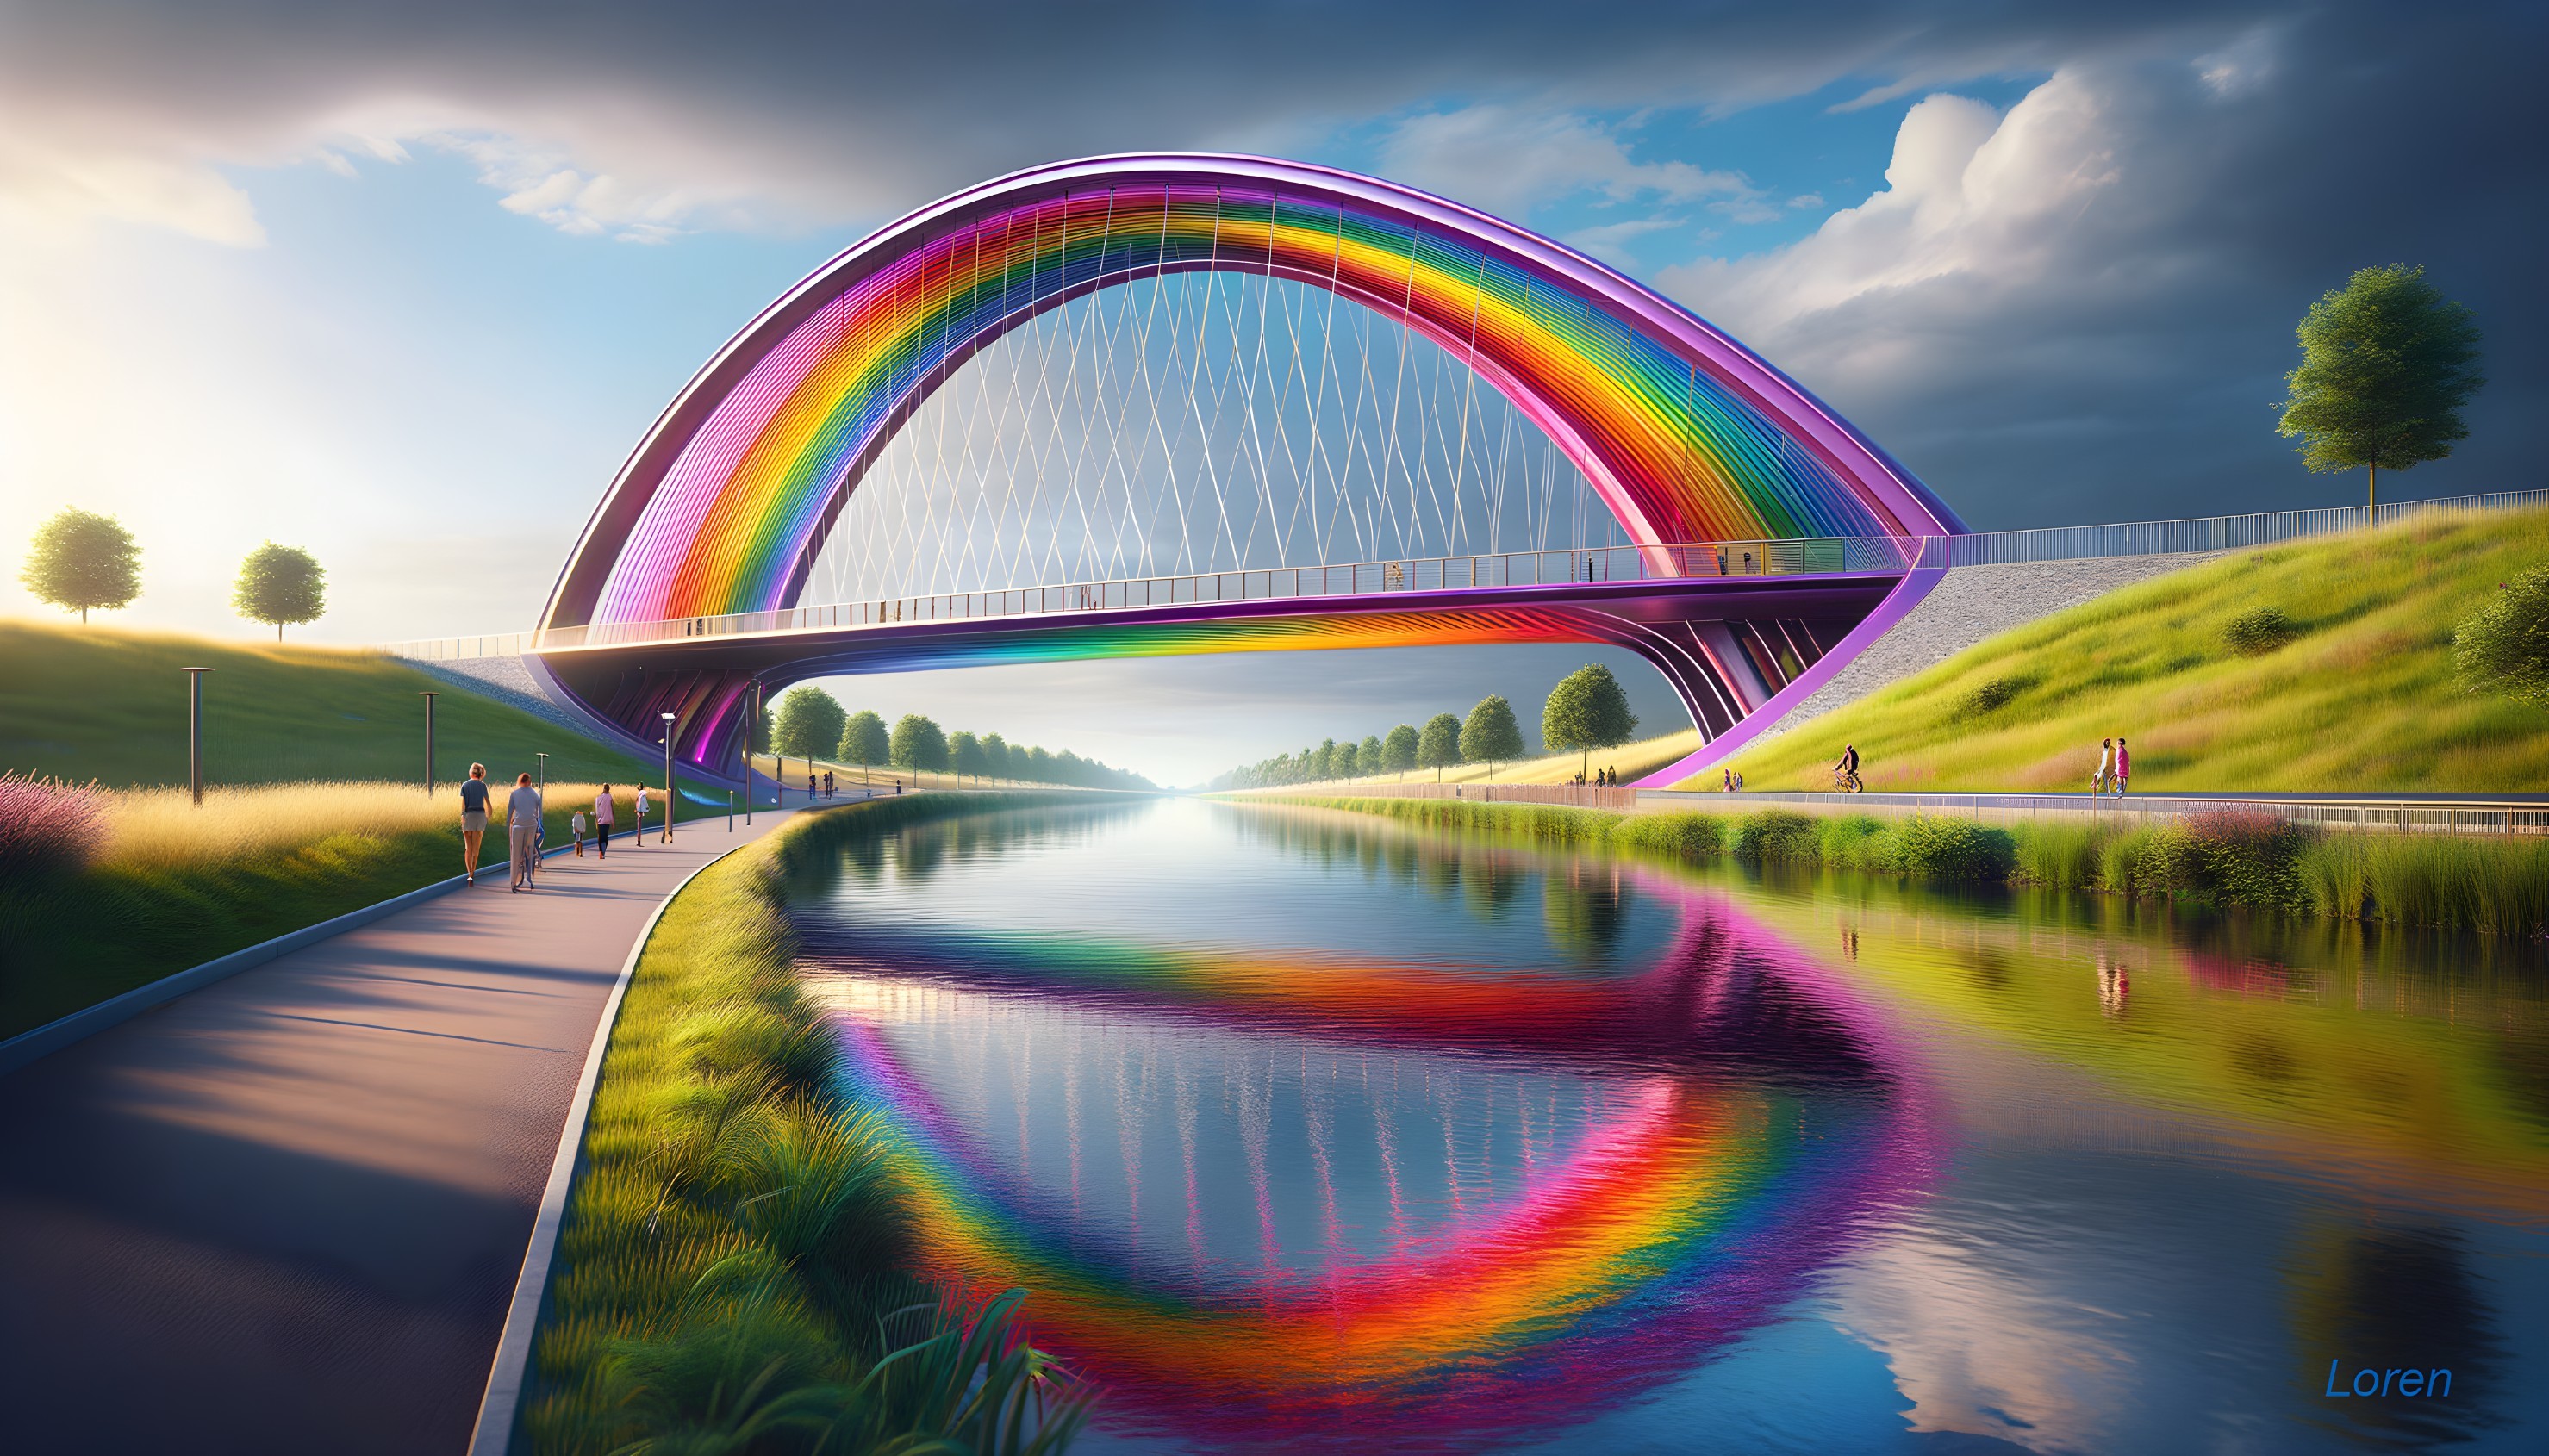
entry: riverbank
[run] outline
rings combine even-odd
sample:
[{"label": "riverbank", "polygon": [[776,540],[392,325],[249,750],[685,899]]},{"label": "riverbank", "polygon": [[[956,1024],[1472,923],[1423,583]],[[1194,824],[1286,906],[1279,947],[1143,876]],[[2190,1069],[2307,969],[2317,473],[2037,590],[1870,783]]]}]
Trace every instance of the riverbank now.
[{"label": "riverbank", "polygon": [[831,1034],[796,975],[794,934],[784,913],[785,885],[852,838],[950,815],[1082,799],[1071,794],[904,795],[814,813],[704,871],[665,911],[637,965],[611,1037],[534,1355],[535,1384],[521,1421],[532,1451],[567,1454],[629,1448],[763,1450],[750,1433],[797,1432],[807,1447],[855,1452],[944,1439],[978,1452],[1053,1453],[1068,1444],[1086,1411],[1086,1397],[1014,1336],[1015,1291],[969,1319],[902,1270],[906,1227],[892,1145],[869,1116],[836,1090]]},{"label": "riverbank", "polygon": [[1747,863],[1819,865],[1938,880],[2035,885],[2525,937],[2549,935],[2549,837],[2489,838],[2406,833],[2319,833],[2252,811],[2228,809],[2172,825],[2124,828],[2032,820],[2003,828],[1921,814],[1886,822],[1864,816],[1814,816],[1777,808],[1738,814],[1674,813],[1629,815],[1600,810],[1433,799],[1285,796],[1253,800],[1347,810],[1444,829],[1506,835],[1695,862],[1725,857]]},{"label": "riverbank", "polygon": [[[194,965],[448,878],[463,868],[455,786],[445,786],[430,800],[416,785],[378,782],[278,784],[209,789],[200,808],[183,788],[105,790],[12,779],[0,784],[0,1037],[15,1035]],[[596,785],[552,782],[544,819],[548,845],[566,843],[570,815],[591,803]],[[507,850],[501,830],[491,833],[481,861],[481,879],[504,883]]]}]

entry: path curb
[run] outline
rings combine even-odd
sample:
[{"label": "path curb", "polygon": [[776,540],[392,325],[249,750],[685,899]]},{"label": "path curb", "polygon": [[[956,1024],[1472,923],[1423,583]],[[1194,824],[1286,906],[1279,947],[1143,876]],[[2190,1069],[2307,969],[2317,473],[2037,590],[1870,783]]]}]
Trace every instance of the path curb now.
[{"label": "path curb", "polygon": [[[141,1015],[165,1003],[281,956],[461,888],[468,882],[466,874],[435,882],[167,975],[0,1042],[0,1077]],[[543,852],[543,860],[570,850],[573,845],[564,843]]]},{"label": "path curb", "polygon": [[591,1105],[616,1018],[633,973],[664,913],[698,876],[739,851],[764,842],[758,839],[733,846],[694,868],[662,898],[638,933],[604,1008],[559,1138],[557,1149],[492,1364],[489,1380],[468,1448],[468,1456],[504,1456],[511,1446],[540,1310],[543,1305],[566,1207],[582,1155]]}]

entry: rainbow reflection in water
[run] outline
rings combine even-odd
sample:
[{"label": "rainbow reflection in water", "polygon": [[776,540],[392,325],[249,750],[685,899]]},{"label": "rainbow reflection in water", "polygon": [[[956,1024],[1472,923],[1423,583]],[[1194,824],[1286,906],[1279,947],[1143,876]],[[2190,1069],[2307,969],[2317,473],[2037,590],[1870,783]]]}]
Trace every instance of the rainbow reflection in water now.
[{"label": "rainbow reflection in water", "polygon": [[[1394,1448],[1469,1445],[1580,1420],[1684,1374],[1805,1292],[1812,1276],[1928,1184],[1936,1144],[1913,1062],[1875,1014],[1812,961],[1721,901],[1660,878],[1643,885],[1681,916],[1670,949],[1634,974],[1397,963],[1311,954],[1238,955],[995,932],[913,935],[863,925],[854,950],[820,952],[854,1095],[884,1116],[916,1193],[926,1273],[975,1294],[1025,1285],[1034,1338],[1103,1388],[1106,1428],[1238,1446],[1389,1441]],[[1086,1177],[1086,1084],[1112,1077],[1118,1122],[1130,1098],[1175,1120],[1183,1219],[1144,1219],[1145,1134],[1115,1130],[1120,1167]],[[1246,1167],[1246,1198],[1197,1177],[1197,1130],[1215,1093]],[[1014,1156],[984,1087],[1063,1042],[1062,1086],[1040,1097],[1020,1071]],[[1453,1113],[1443,1111],[1440,1161],[1418,1114],[1447,1095],[1505,1110],[1474,1152],[1457,1148]],[[1340,1194],[1368,1138],[1387,1216],[1339,1216]],[[1274,1173],[1274,1104],[1296,1097],[1304,1158],[1291,1176]],[[1030,1135],[1062,1098],[1068,1170]],[[1119,1172],[1131,1191],[1118,1202],[1089,1190]],[[1203,1211],[1216,1200],[1243,1213],[1216,1221]],[[1431,1179],[1443,1197],[1402,1196]]]}]

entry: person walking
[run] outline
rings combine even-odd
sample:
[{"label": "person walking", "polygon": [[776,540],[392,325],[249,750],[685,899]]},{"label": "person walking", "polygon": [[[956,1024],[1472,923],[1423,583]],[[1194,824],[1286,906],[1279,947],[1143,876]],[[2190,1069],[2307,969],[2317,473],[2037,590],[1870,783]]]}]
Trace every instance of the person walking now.
[{"label": "person walking", "polygon": [[532,874],[536,862],[538,836],[542,807],[539,791],[531,786],[531,774],[524,773],[519,775],[517,785],[508,799],[509,837],[513,876],[512,891],[518,893],[527,887],[533,887]]},{"label": "person walking", "polygon": [[647,786],[641,782],[636,789],[633,806],[635,818],[634,841],[640,848],[644,843],[645,822],[649,804]]},{"label": "person walking", "polygon": [[598,858],[607,858],[609,840],[614,823],[615,804],[610,783],[603,783],[595,803]]},{"label": "person walking", "polygon": [[2125,740],[2121,736],[2116,739],[2116,755],[2114,777],[2116,795],[2121,798],[2125,794],[2129,772],[2129,755]]},{"label": "person walking", "polygon": [[461,829],[463,842],[465,883],[474,885],[475,872],[481,857],[483,838],[487,825],[490,788],[485,780],[485,765],[473,763],[460,788],[462,802]]},{"label": "person walking", "polygon": [[2115,740],[2103,740],[2099,762],[2093,774],[2092,788],[2093,795],[2103,793],[2113,781],[2115,767]]},{"label": "person walking", "polygon": [[587,833],[587,818],[584,810],[578,809],[573,814],[570,827],[574,845],[574,853],[577,858],[583,858],[585,837]]}]

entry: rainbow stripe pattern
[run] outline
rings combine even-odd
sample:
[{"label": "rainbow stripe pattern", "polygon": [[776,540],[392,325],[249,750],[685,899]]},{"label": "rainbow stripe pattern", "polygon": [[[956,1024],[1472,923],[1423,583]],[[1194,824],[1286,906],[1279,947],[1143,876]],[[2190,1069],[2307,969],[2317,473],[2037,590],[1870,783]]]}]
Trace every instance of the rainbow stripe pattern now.
[{"label": "rainbow stripe pattern", "polygon": [[545,621],[553,627],[775,609],[791,605],[846,495],[913,409],[973,354],[1043,310],[1103,287],[1164,273],[1206,270],[1271,274],[1332,290],[1435,340],[1516,404],[1580,467],[1636,543],[1935,533],[1962,528],[1921,485],[1789,380],[1685,311],[1592,261],[1484,215],[1369,177],[1265,158],[1158,154],[1063,164],[1002,178],[919,211],[839,256],[754,321],[695,380],[631,457],[571,559]]},{"label": "rainbow stripe pattern", "polygon": [[[1564,1155],[1514,1196],[1469,1208],[1454,1237],[1422,1239],[1313,1275],[1223,1273],[1200,1286],[1146,1263],[1137,1249],[1074,1222],[1068,1200],[1026,1184],[897,1057],[891,1032],[847,1002],[835,1019],[852,1095],[880,1116],[913,1195],[924,1271],[973,1297],[1023,1284],[1035,1339],[1102,1387],[1108,1426],[1239,1448],[1452,1450],[1572,1422],[1687,1373],[1711,1351],[1770,1320],[1882,1210],[1919,1194],[1937,1155],[1928,1097],[1908,1051],[1848,987],[1719,901],[1642,874],[1643,883],[1686,905],[1680,946],[1638,975],[1492,974],[1457,967],[1086,946],[1042,936],[897,937],[862,950],[882,969],[1005,995],[1101,1003],[1119,1021],[1133,1009],[1240,1032],[1423,1046],[1573,1066],[1606,1079],[1606,1104]],[[1844,1092],[1741,1072],[1755,1039],[1791,1069],[1807,1050],[1839,1069]],[[1695,1006],[1783,1004],[1796,1014],[1773,1025],[1712,1024]],[[1770,975],[1785,994],[1730,993],[1733,978]],[[1621,1026],[1653,1025],[1655,1037],[1621,1046]]]}]

